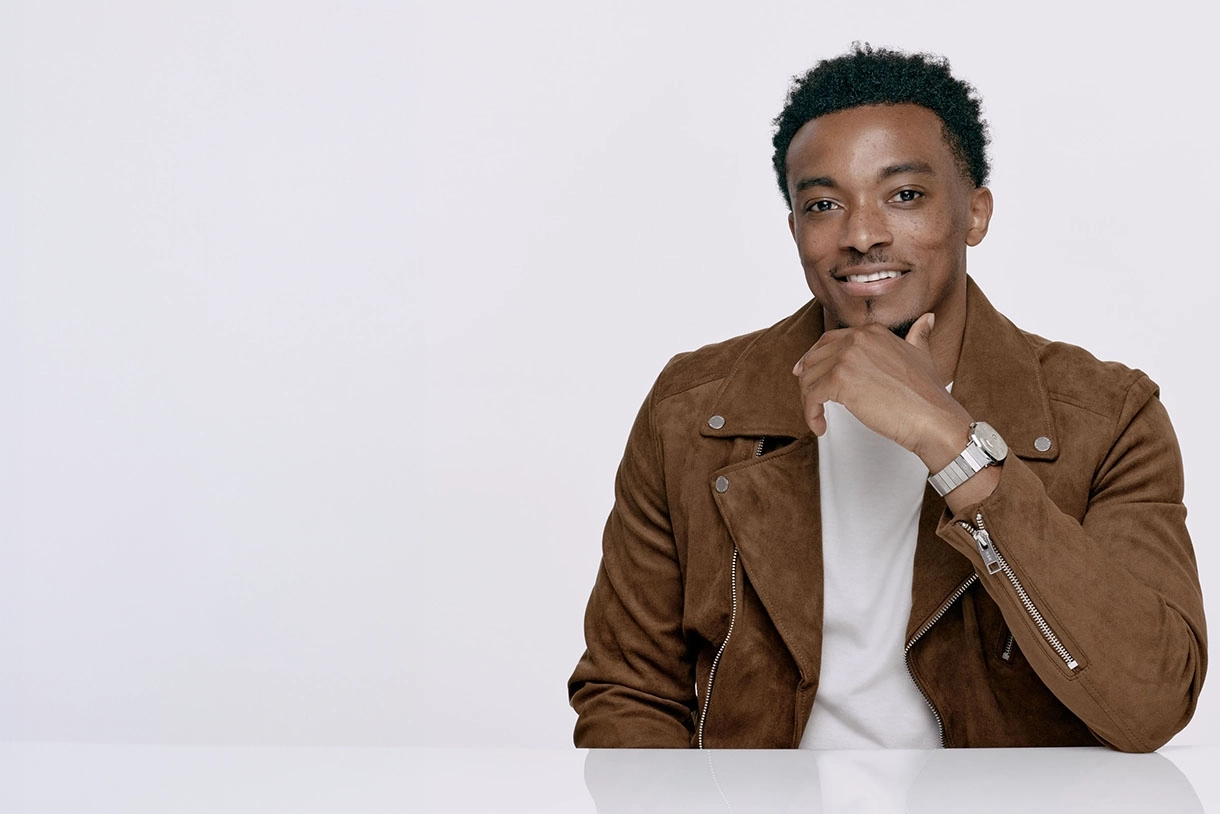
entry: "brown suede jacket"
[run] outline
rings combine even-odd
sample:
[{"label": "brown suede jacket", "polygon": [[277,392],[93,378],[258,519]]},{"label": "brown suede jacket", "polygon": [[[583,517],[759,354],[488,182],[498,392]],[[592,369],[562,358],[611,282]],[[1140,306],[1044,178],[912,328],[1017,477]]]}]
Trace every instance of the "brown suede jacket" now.
[{"label": "brown suede jacket", "polygon": [[[1205,620],[1195,558],[1185,523],[1182,465],[1176,438],[1154,383],[1142,373],[1021,331],[995,310],[970,280],[966,332],[952,392],[975,419],[992,423],[1011,447],[998,488],[986,500],[955,517],[930,487],[925,495],[915,560],[907,649],[909,671],[938,717],[945,746],[999,747],[1103,744],[1126,751],[1154,751],[1182,728],[1192,716],[1206,669]],[[578,747],[798,747],[819,686],[823,594],[816,437],[806,427],[792,366],[823,331],[822,309],[813,302],[769,329],[678,356],[664,369],[634,423],[616,481],[616,500],[605,530],[602,561],[584,621],[587,647],[569,683]]]}]

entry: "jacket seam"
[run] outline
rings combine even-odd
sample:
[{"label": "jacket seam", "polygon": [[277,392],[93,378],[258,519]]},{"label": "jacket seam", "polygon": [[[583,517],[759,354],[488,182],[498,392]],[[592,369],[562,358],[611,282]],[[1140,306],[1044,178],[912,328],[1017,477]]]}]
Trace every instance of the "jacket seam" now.
[{"label": "jacket seam", "polygon": [[[1111,439],[1117,439],[1124,428],[1120,424],[1123,417],[1127,413],[1127,409],[1132,399],[1132,392],[1138,383],[1139,384],[1148,377],[1146,375],[1141,375],[1134,378],[1125,389],[1123,393],[1122,407],[1114,418],[1111,435]],[[1151,393],[1140,405],[1141,408],[1151,397]],[[1130,414],[1134,417],[1140,410],[1135,410]]]},{"label": "jacket seam", "polygon": [[[659,482],[658,486],[661,493],[668,496],[668,489],[666,481],[666,470],[664,462],[664,451],[660,433],[656,424],[656,403],[655,398],[649,403],[648,416],[649,433],[658,467],[657,474]],[[675,541],[674,550],[674,559],[681,566],[681,561],[678,555],[677,546]],[[672,534],[673,519],[667,508],[666,514]],[[679,570],[685,587],[685,575],[681,567]]]},{"label": "jacket seam", "polygon": [[1139,752],[1151,752],[1147,744],[1132,731],[1125,721],[1120,718],[1111,706],[1094,688],[1086,675],[1081,675],[1079,683],[1100,708],[1104,710],[1108,718],[1126,735],[1130,742]]},{"label": "jacket seam", "polygon": [[[736,338],[737,342],[747,339],[742,348],[734,353],[726,363],[728,370],[721,368],[710,374],[692,379],[680,379],[681,384],[676,383],[662,388],[664,395],[660,398],[668,398],[688,391],[698,386],[719,380],[726,381],[732,377],[744,359],[759,341],[763,339],[775,326]],[[682,354],[682,358],[686,358],[704,349],[703,348]],[[723,391],[723,384],[714,397],[718,399]],[[727,339],[726,344],[735,341]]]},{"label": "jacket seam", "polygon": [[[1048,389],[1048,396],[1050,400],[1075,407],[1103,418],[1115,421],[1116,426],[1123,413],[1123,408],[1131,398],[1131,391],[1145,380],[1151,382],[1148,375],[1139,370],[1128,369],[1130,379],[1121,390],[1121,399],[1119,409],[1115,411],[1104,411],[1099,407],[1063,393]],[[1109,400],[1111,404],[1119,400]]]},{"label": "jacket seam", "polygon": [[655,398],[658,403],[683,394],[703,385],[727,378],[727,374],[721,370],[704,377],[691,380],[684,380],[681,384],[669,385],[660,389]]},{"label": "jacket seam", "polygon": [[1063,396],[1052,393],[1049,396],[1050,401],[1060,404],[1064,404],[1092,414],[1107,420],[1115,420],[1116,418],[1112,412],[1104,412],[1094,407]]}]

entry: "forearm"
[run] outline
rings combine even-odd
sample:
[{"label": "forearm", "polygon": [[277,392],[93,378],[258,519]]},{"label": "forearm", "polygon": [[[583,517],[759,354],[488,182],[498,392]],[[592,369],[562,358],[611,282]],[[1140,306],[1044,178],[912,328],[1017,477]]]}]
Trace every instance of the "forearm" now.
[{"label": "forearm", "polygon": [[[579,718],[574,731],[574,745],[583,748],[689,748],[694,727],[693,710],[695,704],[693,667],[685,660],[680,628],[681,608],[663,608],[661,595],[642,596],[635,593],[642,584],[656,586],[657,573],[635,573],[611,550],[605,556],[585,614],[586,649],[569,681],[569,699]],[[619,523],[612,516],[606,535]],[[618,548],[619,541],[607,540],[607,547]]]},{"label": "forearm", "polygon": [[[690,709],[685,706],[621,684],[584,682],[580,678],[584,664],[574,673],[571,703],[579,716],[574,732],[574,744],[579,748],[690,748],[693,731],[693,720]],[[590,666],[590,672],[595,672],[597,668]]]},{"label": "forearm", "polygon": [[[1202,600],[1181,502],[1105,499],[1090,507],[1082,522],[1061,511],[1027,463],[1014,458],[1004,465],[1000,483],[991,495],[941,522],[940,536],[975,562],[982,584],[1000,608],[1019,646],[1047,687],[1105,743],[1126,751],[1147,751],[1160,747],[1190,719],[1205,672],[1206,646]],[[963,522],[985,531],[1002,565],[985,558],[976,536],[962,526]]]}]

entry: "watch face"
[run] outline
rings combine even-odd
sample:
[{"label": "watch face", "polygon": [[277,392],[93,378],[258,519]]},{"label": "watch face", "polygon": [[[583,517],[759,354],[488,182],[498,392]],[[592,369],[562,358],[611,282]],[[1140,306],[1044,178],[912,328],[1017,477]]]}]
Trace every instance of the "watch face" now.
[{"label": "watch face", "polygon": [[1008,451],[1007,444],[995,429],[985,422],[976,422],[972,427],[972,436],[992,460],[998,463],[1006,459]]}]

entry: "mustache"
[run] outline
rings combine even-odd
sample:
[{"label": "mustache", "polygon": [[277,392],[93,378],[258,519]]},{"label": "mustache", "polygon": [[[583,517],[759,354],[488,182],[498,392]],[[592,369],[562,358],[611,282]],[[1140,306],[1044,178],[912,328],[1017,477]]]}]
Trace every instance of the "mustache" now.
[{"label": "mustache", "polygon": [[842,276],[847,270],[864,265],[892,264],[909,265],[905,263],[896,263],[893,257],[884,251],[879,249],[869,251],[865,253],[849,247],[846,258],[840,263],[831,269],[831,275],[837,278]]}]

